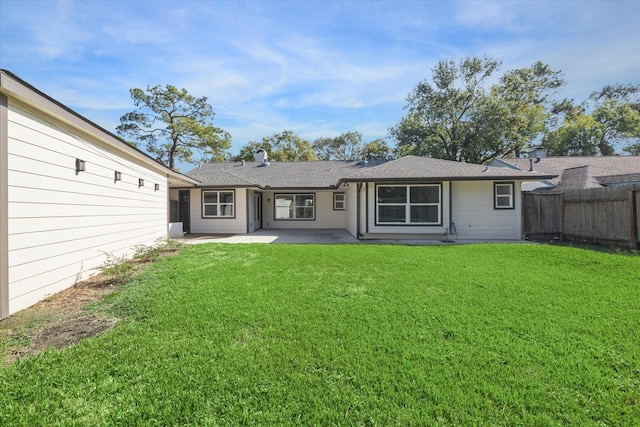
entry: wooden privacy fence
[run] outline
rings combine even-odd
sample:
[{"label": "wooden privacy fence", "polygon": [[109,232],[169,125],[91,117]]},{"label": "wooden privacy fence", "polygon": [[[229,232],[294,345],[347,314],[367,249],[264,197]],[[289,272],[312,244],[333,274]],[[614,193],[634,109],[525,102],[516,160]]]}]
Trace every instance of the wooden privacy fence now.
[{"label": "wooden privacy fence", "polygon": [[640,206],[640,185],[623,185],[608,187],[545,193],[524,193],[522,198],[523,226],[524,238],[532,240],[565,240],[629,248],[640,248],[640,218],[637,213]]}]

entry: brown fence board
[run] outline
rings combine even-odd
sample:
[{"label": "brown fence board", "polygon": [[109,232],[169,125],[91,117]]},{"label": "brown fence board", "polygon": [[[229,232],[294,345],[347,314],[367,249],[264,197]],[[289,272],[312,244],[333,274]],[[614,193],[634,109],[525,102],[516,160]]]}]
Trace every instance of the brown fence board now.
[{"label": "brown fence board", "polygon": [[533,240],[547,240],[551,237],[615,246],[637,248],[640,241],[640,220],[637,209],[640,205],[640,185],[623,185],[619,186],[579,190],[571,190],[560,193],[523,193],[523,233],[526,238]]}]

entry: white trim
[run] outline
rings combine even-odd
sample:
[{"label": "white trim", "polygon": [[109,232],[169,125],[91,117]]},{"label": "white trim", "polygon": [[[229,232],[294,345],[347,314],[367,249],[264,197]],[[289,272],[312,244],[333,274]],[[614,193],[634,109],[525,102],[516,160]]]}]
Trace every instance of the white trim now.
[{"label": "white trim", "polygon": [[[435,184],[377,184],[375,188],[376,221],[376,225],[442,225],[442,183]],[[438,202],[413,202],[411,199],[411,189],[418,187],[434,187],[438,189]],[[379,189],[384,187],[405,188],[406,190],[404,202],[393,202],[385,203],[380,201]],[[437,221],[412,221],[412,207],[433,207],[437,207]],[[404,221],[381,221],[380,216],[380,207],[391,206],[404,207]]]},{"label": "white trim", "polygon": [[4,94],[0,93],[0,319],[9,316],[9,296],[8,273],[8,98]]}]

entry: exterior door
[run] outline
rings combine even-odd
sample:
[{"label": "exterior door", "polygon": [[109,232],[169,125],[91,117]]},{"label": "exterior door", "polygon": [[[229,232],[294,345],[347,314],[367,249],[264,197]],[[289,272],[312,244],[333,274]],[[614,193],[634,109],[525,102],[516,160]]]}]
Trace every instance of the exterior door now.
[{"label": "exterior door", "polygon": [[261,229],[262,227],[262,194],[260,193],[255,193],[254,198],[254,226],[255,230]]},{"label": "exterior door", "polygon": [[179,212],[179,222],[183,222],[183,231],[189,234],[190,230],[190,190],[179,190],[179,206],[178,210]]}]

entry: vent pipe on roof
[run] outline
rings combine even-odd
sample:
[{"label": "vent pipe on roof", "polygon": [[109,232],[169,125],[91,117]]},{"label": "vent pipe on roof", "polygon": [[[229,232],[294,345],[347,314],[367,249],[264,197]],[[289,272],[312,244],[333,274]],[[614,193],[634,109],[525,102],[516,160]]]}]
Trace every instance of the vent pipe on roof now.
[{"label": "vent pipe on roof", "polygon": [[529,158],[529,162],[530,164],[529,168],[529,172],[533,172],[534,171],[533,166],[533,159],[531,158]]}]

